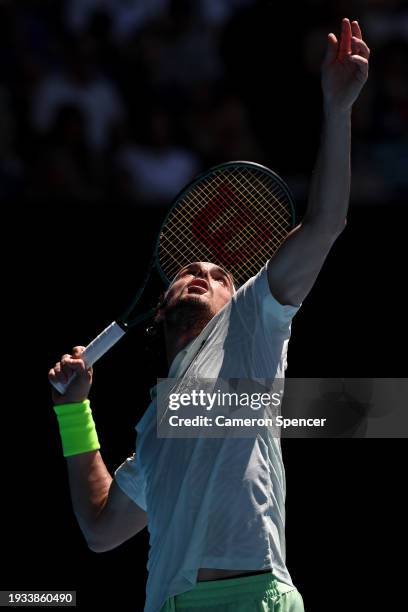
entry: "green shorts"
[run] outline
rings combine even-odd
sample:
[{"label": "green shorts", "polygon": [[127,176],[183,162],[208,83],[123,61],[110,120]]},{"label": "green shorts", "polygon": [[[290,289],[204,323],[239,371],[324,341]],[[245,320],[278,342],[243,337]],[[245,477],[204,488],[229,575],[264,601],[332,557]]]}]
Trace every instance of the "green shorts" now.
[{"label": "green shorts", "polygon": [[192,590],[168,598],[160,612],[177,612],[181,609],[185,612],[290,612],[304,612],[303,598],[297,589],[279,581],[270,573],[263,573],[250,576],[198,582]]}]

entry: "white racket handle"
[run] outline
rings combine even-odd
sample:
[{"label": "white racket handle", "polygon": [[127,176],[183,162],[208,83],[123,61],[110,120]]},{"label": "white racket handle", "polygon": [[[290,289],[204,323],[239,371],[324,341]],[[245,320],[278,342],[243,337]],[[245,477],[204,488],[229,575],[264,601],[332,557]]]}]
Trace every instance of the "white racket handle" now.
[{"label": "white racket handle", "polygon": [[[80,356],[84,361],[87,367],[90,367],[114,345],[127,332],[116,322],[112,322],[109,326],[104,329],[95,339],[88,344]],[[64,383],[52,381],[50,382],[59,393],[64,394],[68,386],[76,375],[74,373],[69,380]]]}]

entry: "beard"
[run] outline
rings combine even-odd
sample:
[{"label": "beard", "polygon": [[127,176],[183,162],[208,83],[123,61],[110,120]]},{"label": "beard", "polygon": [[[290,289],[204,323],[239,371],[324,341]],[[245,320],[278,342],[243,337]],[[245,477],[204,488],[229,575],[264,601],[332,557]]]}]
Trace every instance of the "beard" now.
[{"label": "beard", "polygon": [[167,328],[170,332],[178,332],[193,331],[198,334],[215,315],[208,302],[200,300],[198,296],[191,295],[188,299],[181,299],[172,304],[168,305],[165,310],[164,322]]}]

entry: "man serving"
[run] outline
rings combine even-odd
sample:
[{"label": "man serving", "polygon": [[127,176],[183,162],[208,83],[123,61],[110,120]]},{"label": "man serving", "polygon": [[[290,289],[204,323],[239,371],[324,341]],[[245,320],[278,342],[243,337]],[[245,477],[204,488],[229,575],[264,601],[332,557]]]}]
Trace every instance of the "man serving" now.
[{"label": "man serving", "polygon": [[[253,612],[258,611],[303,612],[303,600],[292,581],[285,562],[285,476],[279,439],[267,433],[248,439],[158,438],[156,431],[157,387],[151,390],[152,402],[136,426],[137,438],[136,451],[111,476],[103,461],[88,398],[93,374],[81,358],[82,347],[76,347],[49,371],[50,381],[66,382],[74,372],[78,373],[63,395],[52,392],[68,468],[73,508],[89,547],[97,553],[112,549],[148,526],[150,542],[145,612],[168,612],[172,610]],[[310,187],[307,211],[300,225],[293,229],[272,258],[237,291],[228,271],[212,262],[196,261],[178,271],[157,310],[155,324],[163,329],[170,376],[188,383],[199,378],[283,379],[292,319],[311,289],[334,242],[345,227],[350,191],[350,152],[351,110],[368,76],[369,51],[356,21],[342,20],[340,39],[330,32],[322,68],[323,120],[320,148]]]}]

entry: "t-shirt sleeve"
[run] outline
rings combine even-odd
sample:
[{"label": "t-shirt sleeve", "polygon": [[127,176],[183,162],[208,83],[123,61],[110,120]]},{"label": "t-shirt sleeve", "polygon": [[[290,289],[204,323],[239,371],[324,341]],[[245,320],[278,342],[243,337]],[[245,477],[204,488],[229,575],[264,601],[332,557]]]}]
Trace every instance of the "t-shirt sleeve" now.
[{"label": "t-shirt sleeve", "polygon": [[259,321],[261,318],[265,331],[272,329],[289,330],[291,321],[302,305],[288,305],[282,304],[273,296],[269,286],[267,270],[267,263],[255,276],[251,278],[239,289],[234,297],[235,306],[241,320],[245,323],[245,321],[250,322],[255,318]]},{"label": "t-shirt sleeve", "polygon": [[272,294],[269,286],[267,270],[267,263],[258,273],[241,286],[232,298],[230,312],[225,311],[225,316],[229,316],[227,337],[224,346],[231,360],[235,362],[237,371],[247,372],[249,377],[269,378],[282,376],[287,366],[287,349],[291,331],[291,322],[301,305],[289,305],[281,304]]},{"label": "t-shirt sleeve", "polygon": [[137,450],[133,455],[129,457],[118,467],[114,473],[114,479],[124,493],[141,508],[145,511],[147,511],[146,495],[146,484],[143,470],[138,459]]}]

